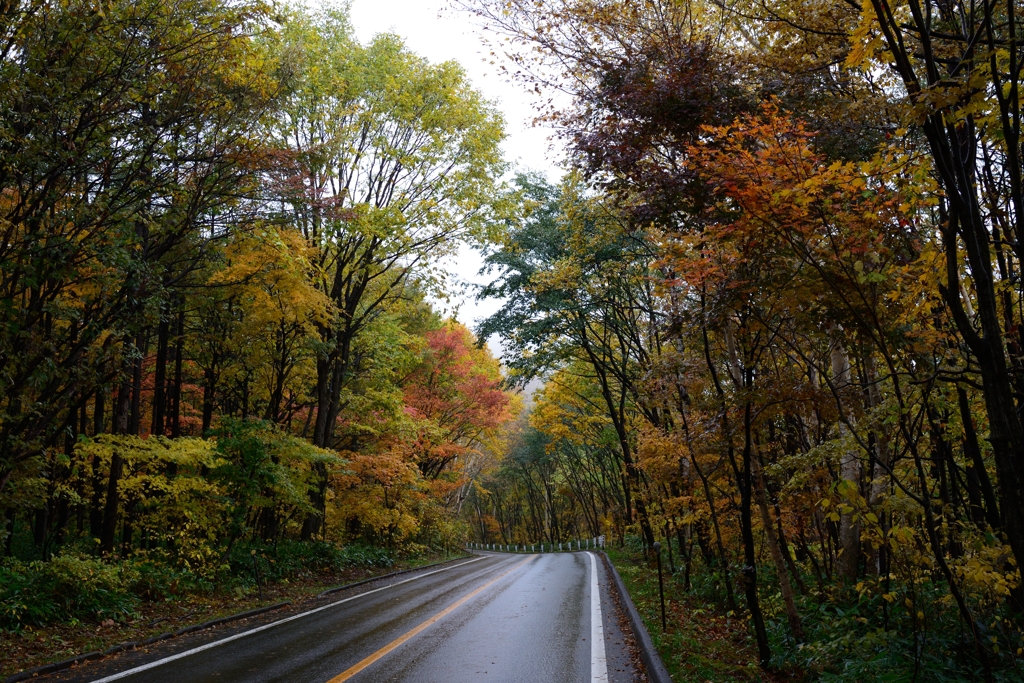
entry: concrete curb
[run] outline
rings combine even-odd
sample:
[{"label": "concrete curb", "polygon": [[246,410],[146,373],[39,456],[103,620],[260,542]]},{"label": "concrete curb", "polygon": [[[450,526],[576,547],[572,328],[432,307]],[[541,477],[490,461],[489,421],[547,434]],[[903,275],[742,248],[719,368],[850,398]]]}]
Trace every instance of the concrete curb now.
[{"label": "concrete curb", "polygon": [[470,557],[473,555],[464,555],[459,557],[414,568],[402,570],[379,576],[366,579],[352,583],[331,588],[321,592],[315,597],[320,598],[324,596],[377,581],[421,570],[439,566]]},{"label": "concrete curb", "polygon": [[149,638],[141,642],[131,641],[115,645],[102,652],[96,651],[87,653],[68,659],[44,665],[16,673],[4,679],[4,683],[15,683],[39,676],[62,671],[80,663],[115,654],[122,651],[148,645],[174,637],[191,633],[266,613],[292,604],[290,600],[279,603],[185,627],[176,631],[163,633]]},{"label": "concrete curb", "polygon": [[672,680],[649,634],[639,613],[614,565],[603,551],[597,551],[603,559],[606,567],[612,578],[622,604],[625,608],[632,628],[641,659],[646,669],[650,683],[672,683]]},{"label": "concrete curb", "polygon": [[39,675],[43,675],[66,669],[76,664],[87,661],[97,659],[103,656],[102,652],[97,651],[86,653],[69,659],[29,669],[13,675],[5,679],[5,683],[14,683],[18,681],[22,681]]}]

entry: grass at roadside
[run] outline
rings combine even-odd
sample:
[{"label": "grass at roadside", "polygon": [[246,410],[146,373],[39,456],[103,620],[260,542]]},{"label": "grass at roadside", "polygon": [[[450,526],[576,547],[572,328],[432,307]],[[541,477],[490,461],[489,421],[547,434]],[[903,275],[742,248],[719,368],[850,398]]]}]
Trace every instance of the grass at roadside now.
[{"label": "grass at roadside", "polygon": [[458,559],[458,555],[425,554],[397,561],[390,567],[350,567],[342,570],[321,572],[264,586],[262,601],[255,587],[188,595],[169,600],[142,603],[129,618],[117,622],[108,619],[100,623],[53,624],[45,627],[25,627],[16,631],[0,631],[0,680],[16,672],[92,651],[101,651],[122,642],[144,640],[149,637],[213,619],[289,600],[298,603],[315,596],[327,588],[447,560]]},{"label": "grass at roadside", "polygon": [[757,665],[756,649],[750,637],[744,620],[685,592],[681,574],[669,575],[668,566],[664,567],[667,630],[662,631],[656,565],[649,563],[638,553],[613,547],[606,552],[619,572],[659,652],[675,683],[722,683],[739,681],[758,682],[800,680],[800,675],[792,676],[784,673],[766,674]]}]

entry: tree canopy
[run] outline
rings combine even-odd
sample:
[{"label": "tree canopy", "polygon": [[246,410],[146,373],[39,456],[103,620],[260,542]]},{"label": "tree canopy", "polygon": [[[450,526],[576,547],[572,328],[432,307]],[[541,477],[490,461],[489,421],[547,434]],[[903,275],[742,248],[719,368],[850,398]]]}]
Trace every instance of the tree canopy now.
[{"label": "tree canopy", "polygon": [[[487,29],[510,78],[551,97],[538,113],[569,153],[559,181],[503,162],[503,118],[455,62],[431,63],[389,33],[361,43],[344,8],[316,11],[245,0],[106,2],[26,0],[0,5],[0,505],[4,517],[0,628],[18,629],[89,611],[25,598],[33,582],[79,572],[86,587],[135,585],[131,600],[160,599],[178,579],[137,579],[155,566],[200,586],[223,584],[267,548],[298,548],[304,562],[330,564],[358,543],[407,554],[470,542],[531,544],[607,536],[632,581],[652,576],[655,542],[668,551],[670,597],[735,630],[735,648],[755,666],[707,668],[693,652],[670,652],[675,672],[702,680],[1019,680],[1024,606],[1024,280],[1020,7],[1007,3],[817,0],[458,0]],[[441,261],[468,243],[485,254],[483,298],[498,300],[498,310],[472,330],[434,310],[449,286]],[[483,343],[497,335],[505,352],[500,363]],[[677,619],[661,644],[682,643]]]},{"label": "tree canopy", "polygon": [[454,516],[517,406],[501,386],[498,364],[465,327],[434,312],[430,300],[447,292],[438,261],[463,243],[487,240],[504,210],[503,120],[454,63],[431,64],[388,33],[364,44],[356,40],[345,10],[307,11],[258,2],[11,3],[2,12],[4,90],[0,97],[4,160],[0,176],[0,494],[6,555],[43,560],[76,553],[97,554],[110,561],[153,552],[199,576],[217,578],[237,546],[293,540],[375,544],[390,548],[452,546],[459,531]]},{"label": "tree canopy", "polygon": [[532,88],[562,91],[540,115],[558,126],[574,169],[558,186],[524,178],[525,218],[487,257],[493,283],[482,294],[507,300],[478,330],[509,334],[510,364],[523,380],[540,375],[547,383],[520,438],[530,456],[510,455],[494,476],[511,494],[482,483],[474,509],[482,534],[515,540],[606,533],[650,551],[658,539],[684,561],[683,592],[746,614],[754,657],[767,672],[780,668],[816,680],[910,676],[966,680],[1019,676],[1022,526],[1019,330],[1022,307],[1017,226],[1021,210],[1019,7],[1009,4],[846,2],[497,2],[460,2],[490,30],[512,76]]}]

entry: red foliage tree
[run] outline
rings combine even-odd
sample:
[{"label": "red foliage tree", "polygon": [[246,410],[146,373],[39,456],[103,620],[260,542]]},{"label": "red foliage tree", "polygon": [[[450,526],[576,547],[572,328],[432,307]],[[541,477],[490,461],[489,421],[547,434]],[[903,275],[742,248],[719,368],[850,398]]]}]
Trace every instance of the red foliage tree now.
[{"label": "red foliage tree", "polygon": [[425,477],[436,478],[457,458],[479,447],[483,436],[509,419],[511,396],[500,388],[501,379],[498,364],[485,349],[476,349],[474,337],[464,326],[453,323],[425,335],[427,346],[422,361],[406,379],[404,387],[406,410],[417,422],[418,466]]}]

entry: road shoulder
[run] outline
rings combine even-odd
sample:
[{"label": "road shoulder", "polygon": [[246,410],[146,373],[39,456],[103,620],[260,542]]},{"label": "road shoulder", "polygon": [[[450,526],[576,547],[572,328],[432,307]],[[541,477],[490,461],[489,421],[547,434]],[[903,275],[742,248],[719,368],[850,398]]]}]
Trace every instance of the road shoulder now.
[{"label": "road shoulder", "polygon": [[101,658],[83,662],[65,670],[29,679],[45,683],[84,683],[149,663],[313,610],[378,587],[393,579],[405,579],[413,576],[417,572],[427,572],[455,565],[473,559],[472,555],[411,569],[401,570],[329,590],[270,612],[215,625],[209,628],[156,642],[128,648]]}]

